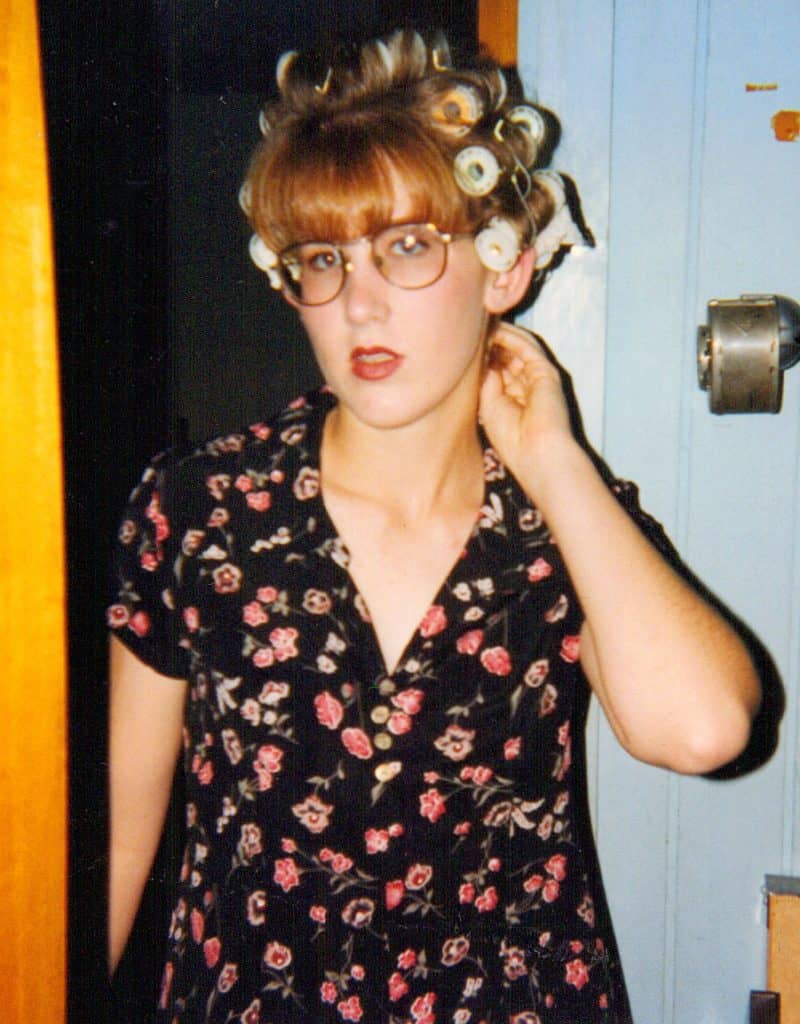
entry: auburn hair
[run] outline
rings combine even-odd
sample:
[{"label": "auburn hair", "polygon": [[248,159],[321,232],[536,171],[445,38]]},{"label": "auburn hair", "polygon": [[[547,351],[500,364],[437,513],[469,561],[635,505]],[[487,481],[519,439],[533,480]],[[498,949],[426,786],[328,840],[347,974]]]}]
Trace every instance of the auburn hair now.
[{"label": "auburn hair", "polygon": [[[367,235],[392,221],[398,177],[410,197],[412,210],[407,220],[431,222],[446,231],[476,231],[497,214],[515,223],[522,239],[528,242],[545,226],[553,214],[553,198],[533,180],[526,195],[511,179],[516,168],[532,165],[531,137],[513,122],[504,121],[500,138],[494,127],[522,98],[510,94],[502,70],[485,56],[464,69],[451,68],[448,43],[440,36],[427,43],[416,31],[401,30],[388,37],[333,56],[287,54],[279,61],[277,75],[281,98],[265,106],[261,121],[264,137],[254,153],[243,190],[243,204],[252,226],[270,248],[278,252],[296,242],[315,239],[342,241]],[[456,154],[469,145],[491,150],[502,172],[499,184],[486,196],[465,195],[456,184],[453,167]],[[480,114],[474,122],[454,128],[436,114],[459,87],[478,99]]]}]

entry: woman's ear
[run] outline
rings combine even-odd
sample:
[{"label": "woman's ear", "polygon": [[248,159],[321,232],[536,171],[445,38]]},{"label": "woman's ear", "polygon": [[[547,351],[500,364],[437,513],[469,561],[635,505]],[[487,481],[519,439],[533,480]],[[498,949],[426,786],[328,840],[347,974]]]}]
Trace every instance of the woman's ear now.
[{"label": "woman's ear", "polygon": [[484,305],[488,312],[494,314],[502,314],[519,303],[528,290],[535,267],[536,254],[534,247],[527,247],[519,256],[513,267],[506,271],[491,271],[485,284]]}]

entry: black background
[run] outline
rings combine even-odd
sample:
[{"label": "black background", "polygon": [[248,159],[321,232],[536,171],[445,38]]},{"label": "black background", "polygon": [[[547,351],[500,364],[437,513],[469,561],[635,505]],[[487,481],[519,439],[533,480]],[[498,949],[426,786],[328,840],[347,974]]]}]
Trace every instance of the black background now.
[{"label": "black background", "polygon": [[271,0],[214,0],[80,4],[72,0],[40,0],[39,6],[55,236],[66,480],[70,659],[70,862],[69,1019],[74,1024],[108,1020],[146,1024],[155,1005],[169,909],[171,865],[181,849],[180,810],[172,812],[132,939],[112,990],[107,985],[105,954],[106,816],[106,645],[103,609],[108,600],[108,549],[124,499],[151,454],[187,436],[198,439],[261,417],[316,381],[316,372],[293,318],[246,258],[247,229],[236,205],[236,193],[257,135],[257,108],[272,87],[275,62],[283,50],[314,45],[333,36],[358,41],[406,24],[444,28],[453,45],[471,48],[477,35],[477,2],[276,3]]}]

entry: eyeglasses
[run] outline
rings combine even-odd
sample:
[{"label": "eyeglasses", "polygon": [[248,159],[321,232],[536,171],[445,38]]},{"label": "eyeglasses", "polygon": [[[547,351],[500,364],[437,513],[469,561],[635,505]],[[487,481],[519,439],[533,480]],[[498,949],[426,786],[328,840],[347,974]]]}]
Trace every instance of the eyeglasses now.
[{"label": "eyeglasses", "polygon": [[370,242],[372,262],[386,281],[398,287],[411,290],[424,288],[436,282],[443,274],[446,268],[449,242],[462,237],[474,237],[467,233],[458,234],[442,232],[430,223],[393,224],[371,236],[340,243],[310,241],[290,246],[279,254],[278,270],[289,295],[302,305],[317,306],[331,301],[339,295],[353,266],[343,249],[364,242]]}]

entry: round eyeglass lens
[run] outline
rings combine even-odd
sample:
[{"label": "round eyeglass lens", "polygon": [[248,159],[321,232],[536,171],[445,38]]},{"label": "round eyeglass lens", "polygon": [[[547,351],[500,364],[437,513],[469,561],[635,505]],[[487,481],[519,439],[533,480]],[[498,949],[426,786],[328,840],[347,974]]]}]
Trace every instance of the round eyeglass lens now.
[{"label": "round eyeglass lens", "polygon": [[372,260],[383,277],[393,285],[406,289],[422,288],[434,283],[442,274],[446,266],[448,235],[442,234],[431,224],[389,225],[373,237],[339,245],[326,242],[307,242],[290,247],[281,254],[280,263],[284,283],[292,295],[303,305],[321,305],[336,297],[343,286],[346,274],[353,268],[343,251],[347,246],[370,242]]}]

